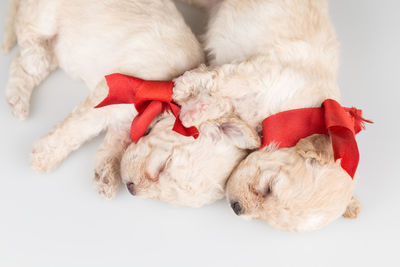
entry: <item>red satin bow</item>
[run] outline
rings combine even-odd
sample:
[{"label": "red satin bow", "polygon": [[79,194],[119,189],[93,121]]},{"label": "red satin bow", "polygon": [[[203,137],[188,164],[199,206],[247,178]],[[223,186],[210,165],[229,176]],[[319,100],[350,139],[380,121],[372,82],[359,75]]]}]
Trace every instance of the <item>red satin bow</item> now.
[{"label": "red satin bow", "polygon": [[100,108],[108,105],[121,104],[134,104],[139,114],[134,119],[131,126],[131,138],[132,142],[137,142],[145,133],[148,127],[156,116],[166,111],[171,111],[176,119],[173,130],[178,133],[185,136],[191,136],[196,139],[199,135],[198,131],[195,127],[185,128],[182,124],[179,118],[180,108],[177,104],[173,102],[172,98],[174,83],[171,81],[146,81],[138,78],[120,74],[112,74],[105,77],[109,90],[108,96],[98,105],[94,108]]},{"label": "red satin bow", "polygon": [[337,101],[330,99],[326,99],[320,108],[307,108],[291,110],[279,113],[266,118],[263,122],[263,137],[262,148],[272,143],[276,143],[281,148],[294,147],[300,139],[316,134],[324,134],[331,137],[335,161],[341,159],[341,166],[353,179],[357,168],[359,160],[359,153],[355,135],[359,133],[364,127],[363,122],[373,123],[362,118],[362,111],[355,108],[344,108]]}]

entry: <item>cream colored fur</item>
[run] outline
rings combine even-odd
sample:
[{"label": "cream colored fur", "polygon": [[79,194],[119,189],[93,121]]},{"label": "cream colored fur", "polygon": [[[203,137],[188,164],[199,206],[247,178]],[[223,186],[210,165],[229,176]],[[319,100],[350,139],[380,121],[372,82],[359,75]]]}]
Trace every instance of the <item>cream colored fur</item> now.
[{"label": "cream colored fur", "polygon": [[[215,201],[224,197],[226,181],[232,171],[236,166],[247,154],[246,148],[256,148],[260,143],[256,132],[243,122],[235,117],[224,117],[212,122],[203,123],[199,128],[200,136],[195,140],[170,131],[174,123],[174,118],[170,116],[157,122],[149,134],[141,139],[137,144],[131,144],[123,156],[121,167],[122,179],[132,194],[142,197],[159,199],[175,204],[198,207]],[[246,136],[247,140],[241,136]]]},{"label": "cream colored fur", "polygon": [[190,5],[196,6],[203,9],[208,10],[212,8],[221,2],[223,1],[221,0],[181,0],[181,1],[186,3]]},{"label": "cream colored fur", "polygon": [[[32,151],[32,167],[40,171],[52,171],[74,150],[79,148],[81,144],[107,129],[106,137],[97,154],[94,181],[100,194],[107,198],[112,198],[120,181],[120,175],[131,193],[144,198],[154,198],[175,204],[198,206],[210,203],[224,196],[226,180],[234,168],[247,154],[247,149],[255,149],[261,144],[257,133],[245,123],[231,115],[201,125],[199,140],[181,136],[171,130],[174,119],[172,115],[165,115],[158,118],[154,129],[136,144],[129,144],[130,123],[135,114],[131,105],[113,106],[100,109],[92,109],[108,92],[103,76],[110,73],[117,72],[153,80],[169,80],[205,61],[204,55],[198,42],[183,21],[172,2],[154,0],[132,1],[125,0],[103,1],[92,0],[80,1],[21,0],[15,19],[9,26],[15,25],[20,51],[12,65],[7,91],[7,98],[14,114],[23,120],[28,114],[30,93],[58,65],[71,76],[85,81],[89,88],[94,89],[86,101],[76,108],[66,120],[36,142]],[[4,44],[11,44],[10,40],[5,39]]]},{"label": "cream colored fur", "polygon": [[124,151],[129,144],[129,130],[131,121],[136,113],[131,105],[118,105],[97,109],[92,108],[107,95],[107,88],[103,77],[107,74],[118,72],[154,80],[169,80],[204,62],[204,55],[200,45],[176,9],[174,3],[168,0],[143,0],[139,1],[121,0],[100,1],[96,0],[13,0],[10,5],[2,48],[7,53],[18,40],[19,50],[11,65],[9,79],[6,90],[6,97],[12,111],[17,118],[24,119],[28,116],[30,97],[33,90],[39,84],[55,69],[60,66],[71,77],[83,80],[92,91],[87,99],[73,110],[67,118],[34,144],[31,156],[32,167],[38,171],[47,172],[55,169],[70,153],[101,132],[107,130],[106,137],[97,154],[94,181],[99,192],[106,198],[112,198],[120,181],[120,160]]},{"label": "cream colored fur", "polygon": [[[192,71],[187,72],[176,80],[174,96],[182,106],[181,119],[185,126],[201,125],[206,121],[214,120],[229,114],[236,114],[260,133],[262,120],[275,113],[297,108],[319,107],[325,99],[330,98],[340,101],[340,94],[336,79],[338,63],[338,45],[333,28],[329,20],[327,6],[325,0],[225,0],[213,11],[205,41],[211,63],[210,67],[202,66]],[[229,179],[227,186],[227,198],[234,211],[243,218],[264,220],[280,230],[293,231],[310,231],[320,228],[343,214],[347,217],[356,217],[359,210],[358,202],[352,200],[354,182],[340,166],[340,162],[334,162],[330,140],[324,136],[313,136],[300,141],[296,147],[284,149],[277,149],[271,146],[250,154],[245,160],[241,162]]]}]

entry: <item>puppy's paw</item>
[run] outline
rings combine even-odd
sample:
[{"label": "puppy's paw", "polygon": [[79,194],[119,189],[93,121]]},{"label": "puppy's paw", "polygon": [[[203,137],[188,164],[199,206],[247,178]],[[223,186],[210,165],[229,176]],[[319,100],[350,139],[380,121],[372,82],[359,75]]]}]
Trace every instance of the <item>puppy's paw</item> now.
[{"label": "puppy's paw", "polygon": [[[18,93],[16,89],[11,93],[7,94],[6,99],[8,103],[12,113],[17,119],[21,120],[25,120],[29,115],[29,97],[25,97]],[[11,91],[9,88],[6,90]]]},{"label": "puppy's paw", "polygon": [[209,105],[209,104],[206,100],[198,98],[194,98],[189,100],[183,105],[182,106],[180,114],[180,118],[182,122],[182,124],[186,127],[196,126],[200,125],[203,121],[207,120],[206,116]]},{"label": "puppy's paw", "polygon": [[176,79],[174,81],[173,99],[179,103],[186,100],[191,97],[198,95],[198,93],[213,89],[213,83],[214,73],[213,71],[209,71],[205,65],[201,65],[200,67],[191,71],[188,71]]},{"label": "puppy's paw", "polygon": [[353,197],[352,198],[346,209],[345,214],[344,212],[343,217],[353,219],[357,218],[359,214],[361,209],[361,205],[357,198]]},{"label": "puppy's paw", "polygon": [[13,41],[5,42],[4,40],[1,46],[1,50],[4,55],[5,55],[9,54],[11,50],[14,46],[15,45],[14,40]]},{"label": "puppy's paw", "polygon": [[120,180],[119,164],[115,160],[111,159],[109,160],[105,160],[102,164],[98,164],[98,167],[95,168],[95,176],[93,182],[98,192],[104,199],[109,200],[115,196]]},{"label": "puppy's paw", "polygon": [[52,171],[56,169],[61,163],[64,159],[64,153],[57,147],[52,146],[50,141],[48,137],[44,137],[37,140],[34,145],[31,154],[31,167],[35,170],[39,172],[47,173]]}]

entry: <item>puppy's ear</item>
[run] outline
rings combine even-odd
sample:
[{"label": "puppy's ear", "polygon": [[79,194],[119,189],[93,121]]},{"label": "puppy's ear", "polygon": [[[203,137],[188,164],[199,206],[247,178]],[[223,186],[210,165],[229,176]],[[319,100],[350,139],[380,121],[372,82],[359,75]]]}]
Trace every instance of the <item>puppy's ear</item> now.
[{"label": "puppy's ear", "polygon": [[322,164],[326,164],[331,161],[333,161],[333,153],[331,141],[329,136],[316,134],[302,139],[296,144],[296,152],[300,154],[303,157],[307,159],[312,159]]},{"label": "puppy's ear", "polygon": [[359,213],[360,213],[361,205],[357,198],[353,197],[352,198],[346,209],[345,214],[344,212],[343,217],[348,218],[354,219],[358,217]]},{"label": "puppy's ear", "polygon": [[223,134],[232,141],[234,145],[241,149],[256,149],[260,147],[261,143],[260,138],[255,130],[251,128],[248,124],[241,120],[235,117],[229,117],[219,120],[219,127]]}]

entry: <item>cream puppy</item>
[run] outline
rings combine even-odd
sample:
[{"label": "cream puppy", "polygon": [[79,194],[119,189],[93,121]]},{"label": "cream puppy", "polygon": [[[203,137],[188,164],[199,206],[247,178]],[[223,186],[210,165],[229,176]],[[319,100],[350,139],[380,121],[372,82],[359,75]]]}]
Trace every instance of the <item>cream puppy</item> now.
[{"label": "cream puppy", "polygon": [[[320,107],[322,102],[329,98],[340,101],[340,94],[336,79],[338,63],[338,45],[334,30],[328,17],[327,3],[323,0],[226,0],[214,8],[206,37],[205,44],[210,56],[211,67],[202,67],[186,73],[175,81],[175,97],[182,106],[181,119],[185,126],[200,125],[205,121],[217,119],[228,114],[235,114],[261,133],[261,123],[266,117],[286,110],[311,107]],[[359,210],[359,203],[352,195],[355,181],[341,168],[340,162],[334,162],[331,142],[328,137],[321,135],[314,135],[300,141],[295,147],[278,149],[274,146],[268,146],[259,151],[254,152],[241,162],[229,179],[227,186],[227,198],[234,212],[244,218],[262,220],[281,230],[292,231],[309,231],[318,229],[342,215],[349,217],[357,217]]]},{"label": "cream puppy", "polygon": [[38,140],[34,145],[31,164],[34,169],[45,172],[53,170],[74,150],[78,148],[86,141],[96,136],[103,130],[107,130],[106,137],[98,152],[95,170],[95,181],[101,194],[108,198],[112,197],[119,182],[120,160],[123,152],[130,142],[129,133],[130,123],[136,113],[132,105],[119,105],[97,109],[93,109],[107,94],[108,89],[104,81],[104,75],[116,72],[137,76],[144,79],[167,80],[174,78],[186,70],[194,67],[205,61],[202,48],[171,1],[167,0],[146,0],[140,1],[118,0],[105,1],[89,0],[13,0],[10,4],[2,49],[7,53],[18,40],[19,50],[12,63],[6,93],[6,97],[12,111],[17,118],[24,119],[28,116],[30,96],[34,88],[39,84],[55,69],[60,66],[70,77],[82,79],[91,90],[89,97],[72,112],[63,122],[52,129],[49,134]]},{"label": "cream puppy", "polygon": [[[71,113],[69,117],[36,142],[32,151],[31,164],[34,169],[45,172],[53,170],[73,151],[102,131],[108,131],[97,155],[94,181],[100,194],[107,198],[112,198],[120,181],[120,160],[130,142],[129,133],[131,122],[136,113],[132,105],[117,105],[96,109],[92,108],[106,96],[108,90],[103,77],[108,74],[117,72],[151,80],[169,80],[205,61],[204,55],[200,45],[170,0],[146,0],[140,1],[118,0],[105,1],[89,0],[15,0],[11,2],[3,47],[4,52],[9,51],[18,39],[20,50],[12,64],[6,92],[6,98],[14,114],[21,119],[27,118],[30,96],[34,88],[59,66],[72,77],[82,79],[92,91],[89,97]],[[155,198],[176,204],[199,206],[223,197],[225,182],[234,167],[246,154],[246,149],[259,147],[259,139],[256,132],[235,117],[231,116],[201,126],[199,139],[181,136],[171,130],[174,119],[173,115],[165,114],[157,119],[158,123],[153,131],[137,144],[131,144],[124,157],[121,172],[130,192],[142,197]],[[238,136],[242,134],[246,135],[248,142]],[[219,153],[227,157],[215,158]]]},{"label": "cream puppy", "polygon": [[215,201],[224,197],[226,181],[234,168],[248,154],[247,149],[254,149],[261,144],[257,133],[246,124],[234,116],[220,118],[211,122],[206,122],[198,127],[200,134],[199,139],[188,138],[171,131],[175,117],[170,116],[157,122],[148,135],[139,140],[136,144],[131,144],[123,155],[121,166],[121,173],[122,179],[132,194],[141,197],[159,199],[174,204],[198,207]]}]

